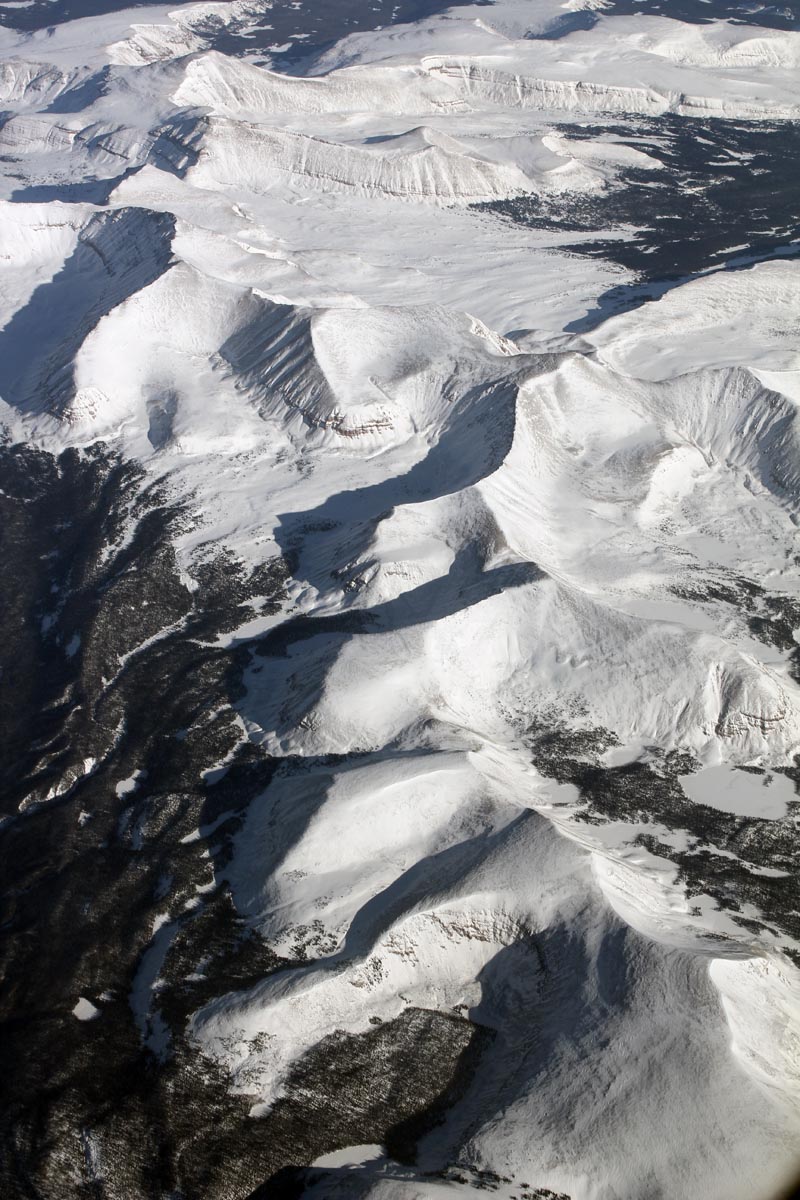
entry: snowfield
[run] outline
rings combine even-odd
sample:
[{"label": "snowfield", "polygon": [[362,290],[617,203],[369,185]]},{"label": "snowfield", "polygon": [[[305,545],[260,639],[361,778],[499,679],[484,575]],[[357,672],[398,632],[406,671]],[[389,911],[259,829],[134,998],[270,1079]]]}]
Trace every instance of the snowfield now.
[{"label": "snowfield", "polygon": [[[504,223],[478,204],[519,197],[591,201],[626,187],[625,174],[659,162],[599,127],[638,115],[773,121],[800,117],[800,33],[603,12],[592,26],[542,38],[574,5],[543,4],[539,28],[518,0],[347,37],[295,75],[208,48],[210,26],[246,24],[264,6],[208,4],[83,20],[28,37],[1,30],[3,199],[0,203],[0,425],[4,439],[56,453],[104,442],[189,512],[174,549],[186,577],[218,547],[253,568],[282,556],[291,568],[279,612],[253,613],[219,642],[250,651],[235,709],[245,737],[279,761],[274,781],[249,804],[229,861],[214,868],[241,918],[280,954],[306,960],[207,1002],[191,1018],[192,1043],[263,1120],[286,1092],[301,1057],[336,1031],[363,1035],[412,1007],[465,1016],[495,1035],[444,1122],[422,1140],[417,1166],[401,1167],[370,1145],[323,1161],[309,1195],[331,1196],[355,1178],[374,1199],[461,1194],[456,1184],[424,1175],[459,1161],[578,1200],[768,1200],[793,1173],[800,1139],[800,926],[789,886],[798,869],[800,716],[800,261],[790,258],[673,281],[657,299],[620,313],[599,302],[633,275],[561,234]],[[99,1009],[81,996],[74,1016],[93,1025]],[[580,139],[566,125],[592,123]]]}]

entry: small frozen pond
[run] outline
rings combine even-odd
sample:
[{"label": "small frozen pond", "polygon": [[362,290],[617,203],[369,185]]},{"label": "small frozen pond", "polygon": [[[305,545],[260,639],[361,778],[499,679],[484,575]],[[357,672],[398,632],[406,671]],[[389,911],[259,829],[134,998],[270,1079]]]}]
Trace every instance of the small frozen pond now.
[{"label": "small frozen pond", "polygon": [[786,776],[768,771],[758,774],[724,765],[702,768],[699,772],[679,777],[685,794],[693,801],[733,814],[771,819],[778,819],[786,815],[788,802],[796,799],[793,783]]},{"label": "small frozen pond", "polygon": [[383,1158],[386,1152],[383,1147],[377,1144],[362,1144],[347,1147],[325,1154],[315,1160],[311,1165],[315,1167],[336,1168],[358,1166]]}]

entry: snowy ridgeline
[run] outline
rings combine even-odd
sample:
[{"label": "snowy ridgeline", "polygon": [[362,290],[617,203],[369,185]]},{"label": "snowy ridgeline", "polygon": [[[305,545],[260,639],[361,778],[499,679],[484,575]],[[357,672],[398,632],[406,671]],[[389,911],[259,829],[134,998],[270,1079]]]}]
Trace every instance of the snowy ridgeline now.
[{"label": "snowy ridgeline", "polygon": [[[265,1117],[303,1055],[336,1030],[359,1035],[413,1007],[465,1015],[497,1036],[445,1126],[422,1147],[420,1171],[466,1158],[501,1179],[525,1179],[577,1200],[767,1197],[792,1171],[800,1129],[800,925],[797,919],[800,571],[796,533],[800,504],[800,265],[780,260],[678,282],[635,311],[607,316],[602,296],[631,277],[605,260],[560,251],[566,237],[506,223],[471,205],[515,197],[591,197],[625,187],[626,172],[660,167],[645,139],[633,147],[602,122],[665,115],[771,122],[800,115],[800,35],[718,22],[691,26],[660,17],[600,17],[591,28],[541,38],[564,11],[546,3],[533,30],[524,4],[500,4],[345,39],[294,77],[207,49],[210,27],[250,20],[258,5],[234,3],[88,19],[27,37],[2,33],[3,158],[0,416],[9,438],[55,453],[101,441],[142,466],[191,512],[174,547],[186,578],[220,546],[251,567],[283,556],[292,571],[279,613],[254,614],[219,645],[257,643],[236,705],[243,736],[284,763],[252,805],[217,882],[229,885],[237,910],[283,956],[313,960],[207,1003],[191,1020],[193,1043]],[[331,1187],[353,1161],[375,1196],[419,1196],[414,1169],[392,1171],[372,1146],[321,1163]],[[167,910],[150,946],[159,964],[177,925]],[[103,1011],[81,995],[73,1014],[96,1027]],[[590,118],[597,131],[577,139],[561,126]],[[149,1005],[149,982],[138,979],[135,1005]],[[424,1194],[459,1191],[445,1180]]]}]

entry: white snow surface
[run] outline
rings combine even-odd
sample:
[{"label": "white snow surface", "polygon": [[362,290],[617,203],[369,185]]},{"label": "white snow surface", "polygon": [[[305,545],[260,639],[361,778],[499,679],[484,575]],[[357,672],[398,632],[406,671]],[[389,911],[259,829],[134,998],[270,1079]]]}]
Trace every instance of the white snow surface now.
[{"label": "white snow surface", "polygon": [[96,1019],[100,1014],[100,1010],[90,1001],[84,997],[79,998],[72,1011],[73,1015],[80,1021],[84,1022]]},{"label": "white snow surface", "polygon": [[696,802],[727,812],[764,819],[779,819],[787,815],[787,805],[794,801],[795,793],[791,781],[784,775],[758,774],[749,773],[722,765],[708,767],[684,778],[682,782],[687,795]]},{"label": "white snow surface", "polygon": [[[608,766],[690,752],[703,768],[682,781],[690,800],[752,819],[797,824],[789,783],[741,787],[742,767],[788,768],[800,749],[800,692],[785,652],[754,640],[744,620],[691,596],[697,580],[746,575],[791,598],[800,594],[796,533],[800,504],[800,262],[775,262],[698,277],[578,338],[566,332],[625,272],[563,252],[565,237],[503,224],[469,206],[476,200],[618,188],[620,169],[647,156],[601,137],[576,143],[558,129],[577,114],[702,114],[728,119],[789,119],[800,115],[800,36],[715,21],[696,27],[659,17],[601,17],[592,29],[540,40],[574,5],[502,2],[344,39],[315,62],[313,76],[290,76],[206,50],[209,23],[249,21],[256,6],[241,1],[88,18],[33,36],[0,31],[3,153],[16,156],[1,200],[0,419],[9,436],[54,451],[104,440],[188,502],[195,518],[175,546],[184,571],[222,546],[251,567],[299,546],[281,614],[248,621],[231,643],[298,617],[316,620],[277,657],[253,660],[239,712],[244,735],[308,769],[284,769],[250,807],[226,876],[238,911],[282,954],[304,944],[314,961],[212,1002],[193,1017],[192,1036],[262,1116],[282,1093],[293,1063],[328,1034],[395,1018],[409,1005],[463,1014],[498,1031],[491,1055],[443,1128],[422,1145],[420,1171],[443,1153],[580,1200],[751,1199],[779,1188],[795,1165],[800,1126],[799,979],[786,951],[800,948],[744,906],[745,927],[707,896],[687,896],[674,863],[642,848],[643,831],[686,851],[686,831],[630,820],[581,822],[578,790],[533,767],[529,739],[543,729],[608,735]],[[375,1198],[452,1193],[359,1148],[321,1166],[367,1174]],[[136,988],[142,1033],[163,1050],[149,1005],[169,930],[165,925]],[[105,180],[109,194],[79,201],[26,199],[27,182],[46,175],[59,186]],[[53,100],[80,84],[85,107],[53,112]],[[90,1020],[98,1010],[81,998],[74,1015]],[[108,87],[91,89],[92,77],[108,65]],[[327,620],[348,613],[352,633]]]}]

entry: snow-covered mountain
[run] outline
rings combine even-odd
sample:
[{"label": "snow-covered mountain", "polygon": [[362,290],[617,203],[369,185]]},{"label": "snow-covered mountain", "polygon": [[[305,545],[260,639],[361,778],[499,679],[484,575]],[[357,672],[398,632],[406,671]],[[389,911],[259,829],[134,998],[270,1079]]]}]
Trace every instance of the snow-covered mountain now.
[{"label": "snow-covered mountain", "polygon": [[59,17],[49,26],[5,4],[0,39],[0,494],[4,559],[2,812],[8,1048],[3,1195],[62,1198],[433,1197],[485,1188],[508,1200],[772,1200],[800,1173],[800,546],[800,269],[795,250],[800,24],[787,14],[686,13],[685,6],[514,0],[368,20],[354,33],[300,3],[289,17],[263,0]]}]

